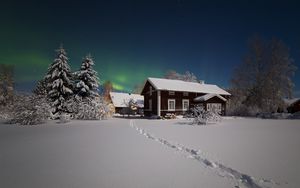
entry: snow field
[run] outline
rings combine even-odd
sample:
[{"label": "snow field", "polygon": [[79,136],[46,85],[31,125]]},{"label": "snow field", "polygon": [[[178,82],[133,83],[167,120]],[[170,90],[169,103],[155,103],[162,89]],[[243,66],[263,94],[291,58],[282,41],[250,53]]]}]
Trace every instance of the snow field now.
[{"label": "snow field", "polygon": [[[299,178],[300,170],[300,166],[297,162],[300,156],[300,151],[299,147],[300,141],[300,120],[272,120],[249,118],[226,118],[223,122],[214,125],[204,126],[190,126],[186,120],[174,120],[150,122],[150,121],[136,120],[138,127],[158,138],[162,138],[173,143],[178,143],[196,151],[201,149],[201,155],[207,159],[235,170],[243,174],[253,177],[258,184],[262,183],[268,187],[297,187],[300,183]],[[139,123],[141,121],[144,123]]]},{"label": "snow field", "polygon": [[300,140],[299,136],[300,131],[299,120],[227,119],[218,124],[206,126],[194,126],[188,125],[186,120],[132,120],[117,118],[111,120],[95,121],[74,121],[64,124],[58,124],[52,121],[44,125],[32,126],[21,126],[0,124],[0,187],[11,188],[26,187],[30,188],[39,187],[106,187],[110,188],[117,187],[198,187],[229,188],[236,187],[297,187],[300,183],[299,177],[300,167],[298,160],[300,156],[299,146]]}]

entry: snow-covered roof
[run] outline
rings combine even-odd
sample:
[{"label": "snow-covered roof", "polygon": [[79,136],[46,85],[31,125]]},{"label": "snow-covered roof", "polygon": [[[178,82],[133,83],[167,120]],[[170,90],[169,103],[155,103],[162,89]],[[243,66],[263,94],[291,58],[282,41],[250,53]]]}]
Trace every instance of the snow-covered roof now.
[{"label": "snow-covered roof", "polygon": [[196,83],[192,82],[188,82],[179,80],[175,80],[158,78],[148,78],[148,81],[154,86],[156,90],[162,90],[177,91],[186,92],[203,93],[207,93],[223,95],[231,95],[231,94],[217,86],[218,85],[206,84]]},{"label": "snow-covered roof", "polygon": [[299,99],[300,101],[300,98],[295,98],[291,99],[283,99],[286,105],[290,106],[297,102]]},{"label": "snow-covered roof", "polygon": [[136,102],[137,102],[138,107],[143,108],[144,106],[144,96],[137,94],[124,93],[116,92],[110,92],[110,96],[113,104],[115,107],[126,107],[126,103],[128,103],[130,99],[132,99]]},{"label": "snow-covered roof", "polygon": [[200,96],[195,98],[194,101],[197,102],[203,102],[208,100],[214,97],[217,97],[224,101],[227,101],[225,98],[217,94],[205,94],[207,95]]}]

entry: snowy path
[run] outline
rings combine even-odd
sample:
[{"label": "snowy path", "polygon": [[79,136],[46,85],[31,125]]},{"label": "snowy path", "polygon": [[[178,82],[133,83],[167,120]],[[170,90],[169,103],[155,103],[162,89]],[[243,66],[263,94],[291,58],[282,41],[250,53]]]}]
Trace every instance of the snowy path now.
[{"label": "snowy path", "polygon": [[137,131],[142,135],[149,139],[153,140],[162,144],[177,151],[181,152],[188,156],[188,157],[197,161],[201,163],[203,166],[212,170],[219,176],[225,178],[230,179],[235,182],[234,183],[236,188],[244,187],[249,188],[261,188],[280,187],[280,183],[274,182],[273,180],[269,180],[261,178],[255,178],[251,176],[240,172],[227,166],[215,161],[213,161],[207,158],[202,154],[201,150],[192,149],[187,147],[180,144],[171,142],[162,138],[155,137],[155,136],[147,132],[143,129],[138,127],[133,119],[130,122],[130,127],[134,128]]}]

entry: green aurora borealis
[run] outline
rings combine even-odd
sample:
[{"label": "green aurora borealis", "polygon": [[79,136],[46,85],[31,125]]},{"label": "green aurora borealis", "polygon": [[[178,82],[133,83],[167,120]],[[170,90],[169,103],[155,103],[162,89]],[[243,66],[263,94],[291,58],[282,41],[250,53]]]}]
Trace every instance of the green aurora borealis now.
[{"label": "green aurora borealis", "polygon": [[[152,62],[147,62],[141,64],[137,64],[136,61],[133,61],[127,58],[117,58],[111,57],[109,58],[97,57],[97,54],[93,55],[95,62],[95,69],[99,73],[100,82],[102,83],[107,80],[110,80],[113,84],[114,89],[126,91],[130,92],[134,85],[138,84],[144,81],[149,75],[158,77],[163,76],[164,70],[158,69],[153,66],[146,66],[152,64]],[[18,84],[32,84],[43,77],[46,72],[49,65],[53,61],[55,53],[53,49],[53,57],[45,55],[44,56],[38,53],[27,52],[13,55],[5,57],[0,59],[1,62],[7,62],[7,64],[14,65],[15,71],[15,82]],[[69,62],[71,66],[72,71],[76,71],[80,66],[81,62],[81,58],[69,58]],[[82,57],[85,55],[83,53]]]},{"label": "green aurora borealis", "polygon": [[[130,41],[115,41],[116,36],[112,36],[113,40],[106,39],[108,36],[89,36],[89,33],[74,31],[67,29],[60,31],[53,31],[52,27],[39,18],[33,18],[32,15],[26,15],[24,9],[21,9],[21,12],[11,12],[2,17],[5,26],[0,29],[0,63],[14,65],[15,82],[20,91],[31,91],[37,81],[41,79],[47,71],[48,66],[52,63],[56,55],[55,51],[62,42],[66,50],[72,71],[76,71],[80,67],[82,59],[86,54],[91,53],[95,62],[95,70],[98,72],[101,84],[108,80],[112,82],[115,89],[130,92],[134,86],[144,81],[147,77],[152,76],[161,77],[167,69],[161,60],[145,57],[139,54],[133,54],[132,50],[128,49],[132,45]],[[68,28],[74,24],[67,21],[65,27]],[[23,11],[25,17],[21,19],[19,14],[22,14]],[[65,23],[64,22],[53,25],[58,26]]]},{"label": "green aurora borealis", "polygon": [[[47,70],[48,66],[52,63],[56,55],[55,50],[60,46],[59,42],[56,44],[44,35],[40,35],[38,31],[21,25],[17,27],[7,27],[2,30],[0,38],[2,42],[0,45],[0,63],[14,65],[15,82],[17,86],[24,85],[29,88],[20,87],[20,90],[30,91],[38,80],[42,79]],[[95,70],[98,72],[101,84],[108,80],[112,82],[114,89],[130,92],[135,85],[140,83],[150,76],[155,76],[159,77],[163,75],[165,71],[159,61],[153,61],[149,59],[130,57],[130,54],[120,52],[118,55],[118,47],[115,52],[106,51],[108,49],[103,50],[96,47],[89,47],[88,44],[82,47],[79,41],[74,41],[63,43],[69,58],[69,63],[73,72],[80,68],[82,58],[88,53],[91,53],[95,62]],[[73,47],[68,47],[70,42]],[[67,36],[65,40],[70,40]],[[56,37],[60,39],[64,37]]]},{"label": "green aurora borealis", "polygon": [[[148,77],[160,77],[168,70],[172,69],[182,73],[187,70],[193,72],[198,78],[223,87],[228,87],[233,70],[243,59],[247,51],[247,42],[250,37],[257,33],[267,38],[277,37],[283,40],[291,49],[291,55],[296,65],[300,67],[300,34],[298,3],[290,1],[286,4],[264,1],[234,2],[216,1],[210,2],[177,0],[155,1],[134,1],[128,0],[100,1],[78,1],[68,2],[52,0],[38,1],[31,0],[27,1],[4,0],[0,7],[0,19],[1,23],[0,36],[0,63],[15,65],[15,80],[17,89],[24,91],[31,91],[37,81],[43,77],[55,56],[55,51],[62,42],[67,52],[72,71],[78,70],[83,57],[89,53],[93,56],[95,63],[95,68],[99,75],[101,83],[107,80],[111,81],[115,89],[130,92],[136,84],[140,84]],[[298,69],[294,77],[295,91],[300,97],[300,74]]]},{"label": "green aurora borealis", "polygon": [[[123,51],[132,43],[121,41],[116,43],[114,40],[101,40],[101,38],[106,38],[106,36],[101,36],[97,38],[84,32],[71,31],[64,28],[55,32],[52,27],[58,26],[65,23],[63,22],[49,26],[42,18],[35,18],[27,14],[25,9],[11,5],[16,12],[5,11],[0,13],[2,24],[0,32],[0,63],[14,65],[15,83],[20,90],[31,91],[37,81],[41,79],[47,71],[48,66],[52,63],[55,56],[55,51],[62,42],[67,52],[72,71],[79,69],[82,59],[86,54],[91,53],[95,62],[95,70],[98,72],[101,84],[108,80],[113,83],[113,87],[117,90],[121,90],[130,92],[135,85],[140,83],[150,76],[162,76],[165,70],[160,61],[156,59],[145,58],[127,51]],[[74,24],[67,21],[65,27],[68,28]]]}]

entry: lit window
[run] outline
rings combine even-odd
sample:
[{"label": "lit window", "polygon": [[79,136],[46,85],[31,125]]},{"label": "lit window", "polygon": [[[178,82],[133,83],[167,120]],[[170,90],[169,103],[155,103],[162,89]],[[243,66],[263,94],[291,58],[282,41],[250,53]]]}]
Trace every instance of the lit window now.
[{"label": "lit window", "polygon": [[189,100],[187,99],[183,99],[182,101],[182,105],[183,111],[187,111],[189,107]]},{"label": "lit window", "polygon": [[175,95],[175,91],[169,91],[169,95]]},{"label": "lit window", "polygon": [[168,110],[171,111],[175,111],[175,99],[168,99]]}]

